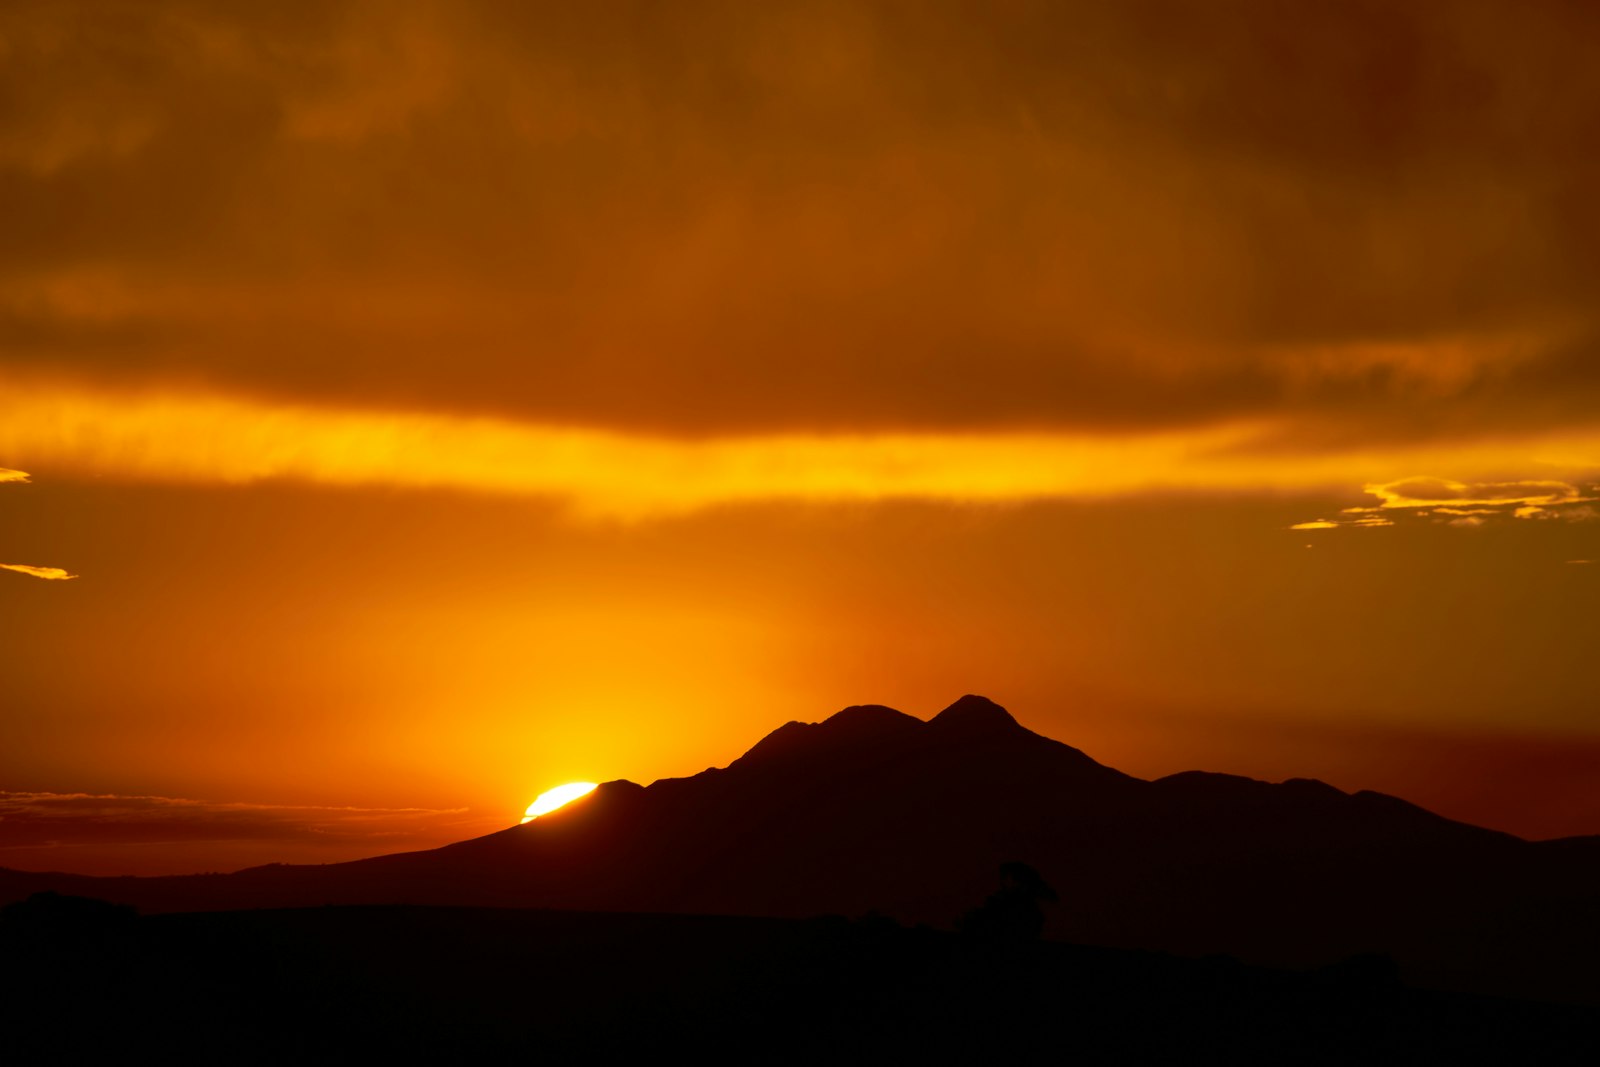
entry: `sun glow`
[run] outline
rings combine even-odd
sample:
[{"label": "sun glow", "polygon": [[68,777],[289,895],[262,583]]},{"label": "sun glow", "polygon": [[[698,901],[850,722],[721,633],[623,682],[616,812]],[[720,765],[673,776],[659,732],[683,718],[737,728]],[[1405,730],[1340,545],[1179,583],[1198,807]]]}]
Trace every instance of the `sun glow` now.
[{"label": "sun glow", "polygon": [[597,783],[587,782],[575,782],[556,787],[540,794],[533,803],[529,805],[521,822],[525,824],[542,815],[550,813],[591,792],[597,787]]}]

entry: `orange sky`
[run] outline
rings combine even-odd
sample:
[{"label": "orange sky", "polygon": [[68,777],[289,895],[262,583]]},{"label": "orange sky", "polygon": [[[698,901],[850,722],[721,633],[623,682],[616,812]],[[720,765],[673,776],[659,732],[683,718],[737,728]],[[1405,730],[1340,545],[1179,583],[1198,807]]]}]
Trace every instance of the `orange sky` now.
[{"label": "orange sky", "polygon": [[535,794],[560,781],[673,776],[727,762],[776,725],[874,701],[926,716],[966,691],[995,697],[1032,727],[1142,776],[1197,767],[1395,792],[1447,814],[1533,836],[1600,831],[1600,728],[1593,699],[1593,621],[1600,602],[1600,329],[1592,296],[1600,284],[1600,72],[1587,55],[1600,23],[1592,4],[1176,3],[550,5],[477,3],[15,3],[0,9],[0,788],[0,866],[144,872],[353,856],[448,841],[512,823]]}]

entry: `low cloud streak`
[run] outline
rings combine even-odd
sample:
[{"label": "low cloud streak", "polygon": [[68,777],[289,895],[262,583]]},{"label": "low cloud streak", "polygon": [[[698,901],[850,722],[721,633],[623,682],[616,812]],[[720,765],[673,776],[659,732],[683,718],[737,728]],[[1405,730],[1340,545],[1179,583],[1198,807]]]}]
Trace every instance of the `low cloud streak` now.
[{"label": "low cloud streak", "polygon": [[[1234,492],[1349,488],[1379,472],[1431,467],[1462,470],[1539,469],[1555,454],[1586,468],[1600,468],[1600,433],[1427,448],[1284,453],[1271,446],[1283,428],[1275,423],[1228,423],[1179,432],[1132,434],[973,433],[777,434],[691,439],[631,435],[508,420],[276,404],[243,397],[193,393],[121,393],[60,387],[16,390],[0,402],[0,447],[58,475],[157,483],[242,484],[275,479],[341,487],[387,486],[566,499],[582,513],[630,517],[680,513],[722,504],[763,501],[823,502],[918,498],[980,504],[1064,498],[1109,498],[1149,492]],[[1530,481],[1510,496],[1523,503],[1582,499],[1568,482]],[[1379,483],[1389,508],[1407,485],[1454,486],[1448,500],[1474,503],[1471,486],[1434,480]]]},{"label": "low cloud streak", "polygon": [[158,796],[39,792],[0,792],[0,849],[43,848],[99,843],[129,844],[195,841],[304,841],[312,839],[332,844],[365,842],[403,844],[448,834],[472,822],[467,809],[379,808],[218,802]]},{"label": "low cloud streak", "polygon": [[8,570],[46,580],[71,580],[80,577],[61,568],[53,567],[42,567],[23,564],[0,564],[0,569]]}]

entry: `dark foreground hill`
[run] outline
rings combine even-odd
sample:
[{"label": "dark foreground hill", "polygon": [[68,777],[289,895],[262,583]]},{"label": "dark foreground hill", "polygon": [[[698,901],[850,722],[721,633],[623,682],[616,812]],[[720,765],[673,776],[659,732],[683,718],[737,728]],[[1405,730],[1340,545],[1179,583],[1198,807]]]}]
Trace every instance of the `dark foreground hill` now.
[{"label": "dark foreground hill", "polygon": [[966,934],[900,927],[883,918],[798,920],[400,907],[315,908],[140,917],[97,902],[47,897],[0,911],[0,1030],[7,1064],[60,1063],[610,1062],[630,1058],[731,1062],[990,1062],[1308,1064],[1455,1062],[1592,1063],[1600,1050],[1600,1011],[1406,989],[1381,960],[1359,959],[1307,973],[1268,970],[1221,958],[1198,959],[1042,942],[999,942]]},{"label": "dark foreground hill", "polygon": [[1060,893],[1046,933],[1059,941],[1200,955],[1223,953],[1270,966],[1316,967],[1362,953],[1388,954],[1411,982],[1443,989],[1600,1003],[1600,838],[1536,843],[1444,819],[1395,798],[1298,779],[1276,784],[1194,771],[1148,782],[1106,768],[1077,750],[1030,732],[986,699],[966,696],[927,723],[884,707],[854,707],[815,725],[788,723],[727,767],[643,787],[624,781],[606,783],[588,798],[533,823],[435,850],[319,867],[272,866],[226,875],[147,879],[95,879],[7,872],[0,876],[0,901],[47,889],[129,903],[149,912],[340,904],[419,904],[789,917],[877,912],[903,922],[945,925],[986,894],[1002,862],[1024,860]]}]

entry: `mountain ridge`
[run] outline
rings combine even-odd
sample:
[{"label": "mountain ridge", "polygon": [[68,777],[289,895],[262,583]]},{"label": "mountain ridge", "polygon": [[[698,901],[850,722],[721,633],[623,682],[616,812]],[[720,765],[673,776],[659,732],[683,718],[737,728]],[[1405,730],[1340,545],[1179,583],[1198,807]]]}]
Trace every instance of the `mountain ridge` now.
[{"label": "mountain ridge", "polygon": [[[623,780],[604,783],[584,799],[529,823],[439,848],[316,867],[265,866],[223,875],[162,879],[91,879],[0,871],[0,904],[43,888],[95,896],[158,912],[338,904],[434,904],[794,917],[875,912],[906,922],[946,925],[990,892],[998,864],[1018,859],[1033,866],[1064,898],[1049,918],[1048,936],[1084,943],[1195,954],[1230,953],[1252,962],[1302,967],[1374,950],[1389,953],[1426,982],[1476,991],[1600,1000],[1589,946],[1600,946],[1600,840],[1548,845],[1450,820],[1395,797],[1295,777],[1278,783],[1196,770],[1145,781],[1100,764],[1076,748],[1030,731],[994,702],[969,694],[926,722],[880,705],[855,705],[817,723],[786,722],[726,766],[643,785]],[[1533,961],[1507,971],[1505,959]]]}]

